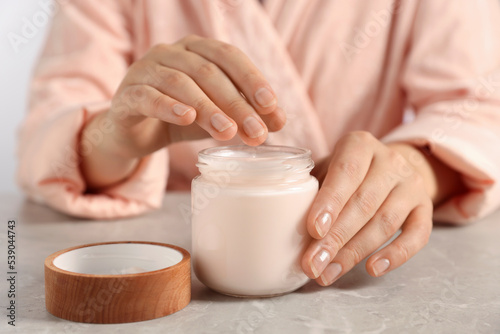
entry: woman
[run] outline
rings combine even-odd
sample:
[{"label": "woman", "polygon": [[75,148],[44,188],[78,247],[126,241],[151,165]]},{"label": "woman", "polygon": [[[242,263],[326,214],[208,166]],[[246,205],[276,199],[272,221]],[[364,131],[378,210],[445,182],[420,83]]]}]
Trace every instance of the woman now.
[{"label": "woman", "polygon": [[[316,164],[314,175],[323,183],[306,221],[313,240],[301,261],[305,274],[328,286],[388,240],[400,227],[403,231],[394,241],[368,258],[366,269],[372,276],[380,276],[400,266],[425,245],[432,228],[432,219],[456,223],[470,222],[495,210],[500,200],[499,105],[500,95],[496,78],[500,60],[498,1],[311,1],[266,0],[262,2],[237,0],[203,1],[108,0],[61,3],[33,80],[31,109],[21,131],[19,181],[28,196],[71,215],[93,218],[109,218],[133,215],[161,206],[163,190],[187,189],[196,172],[196,152],[205,147],[231,143],[292,145],[311,148]],[[415,110],[415,119],[403,125],[404,110],[408,105]]]}]

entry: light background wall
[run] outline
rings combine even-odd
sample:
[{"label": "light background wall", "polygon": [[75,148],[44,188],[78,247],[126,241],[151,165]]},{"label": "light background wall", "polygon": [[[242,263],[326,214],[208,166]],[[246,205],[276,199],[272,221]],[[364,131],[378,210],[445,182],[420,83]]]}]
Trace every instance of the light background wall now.
[{"label": "light background wall", "polygon": [[[1,0],[0,5],[0,129],[0,150],[1,154],[0,175],[0,193],[20,193],[15,181],[16,159],[15,155],[16,137],[20,122],[26,112],[27,98],[27,90],[32,68],[42,46],[50,21],[50,15],[42,8],[42,4],[46,3],[50,0],[33,0],[11,1]],[[13,33],[23,37],[23,27],[26,38],[25,43],[19,45],[17,52],[9,40]],[[26,27],[31,25],[26,22],[30,22],[35,29],[27,29]],[[43,21],[44,17],[48,19]]]}]

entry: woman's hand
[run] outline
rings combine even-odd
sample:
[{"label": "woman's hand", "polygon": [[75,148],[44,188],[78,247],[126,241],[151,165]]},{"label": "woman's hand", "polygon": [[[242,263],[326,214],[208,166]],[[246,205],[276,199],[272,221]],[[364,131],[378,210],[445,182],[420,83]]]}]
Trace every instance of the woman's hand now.
[{"label": "woman's hand", "polygon": [[276,95],[262,74],[249,59],[238,48],[219,41],[189,35],[173,45],[156,45],[141,59],[132,64],[114,96],[110,110],[98,116],[87,125],[83,135],[93,132],[105,118],[113,129],[101,145],[97,146],[91,153],[83,157],[82,169],[90,187],[95,188],[106,186],[119,181],[129,174],[136,164],[138,159],[177,141],[198,139],[208,137],[223,141],[232,139],[237,133],[247,145],[259,145],[265,141],[268,131],[276,131],[282,128],[285,122],[285,114],[277,105]]},{"label": "woman's hand", "polygon": [[314,238],[302,259],[302,266],[305,273],[323,286],[330,285],[390,239],[398,230],[402,230],[401,234],[388,245],[371,256],[366,263],[366,269],[370,275],[377,277],[391,271],[407,261],[427,244],[432,228],[433,201],[438,202],[460,189],[459,176],[435,159],[427,156],[414,147],[404,144],[385,145],[366,132],[353,132],[340,139],[330,157],[319,164],[313,171],[322,184],[308,216],[307,227],[310,235]]}]

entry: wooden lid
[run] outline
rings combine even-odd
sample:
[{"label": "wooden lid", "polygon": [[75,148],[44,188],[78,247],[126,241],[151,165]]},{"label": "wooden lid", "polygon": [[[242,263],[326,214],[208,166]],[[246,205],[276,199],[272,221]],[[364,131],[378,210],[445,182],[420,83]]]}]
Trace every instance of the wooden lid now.
[{"label": "wooden lid", "polygon": [[45,261],[45,285],[46,307],[51,314],[64,319],[80,322],[105,324],[133,322],[153,319],[171,314],[182,309],[189,303],[191,298],[190,255],[187,251],[179,247],[162,243],[125,241],[89,244],[65,249],[48,256]]}]

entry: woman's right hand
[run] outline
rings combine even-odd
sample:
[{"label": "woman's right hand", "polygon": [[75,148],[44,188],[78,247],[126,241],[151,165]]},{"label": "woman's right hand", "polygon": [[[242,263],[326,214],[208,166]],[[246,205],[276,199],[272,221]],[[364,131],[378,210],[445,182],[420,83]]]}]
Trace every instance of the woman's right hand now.
[{"label": "woman's right hand", "polygon": [[[277,105],[276,95],[262,74],[244,53],[234,46],[216,40],[190,35],[171,45],[156,45],[142,58],[131,65],[113,98],[110,110],[91,120],[84,130],[83,136],[97,127],[97,123],[105,119],[110,123],[113,130],[107,136],[105,142],[83,158],[82,172],[91,188],[98,188],[116,183],[128,175],[136,164],[138,159],[177,141],[192,140],[209,137],[223,141],[232,139],[237,133],[245,144],[252,145],[260,145],[266,140],[268,131],[276,131],[284,127],[286,115]],[[108,161],[110,167],[106,170],[102,170]]]}]

